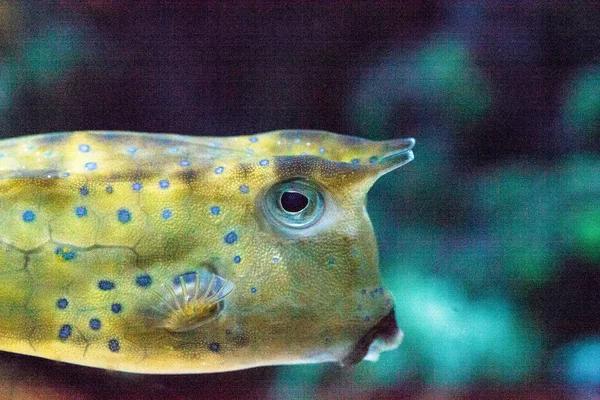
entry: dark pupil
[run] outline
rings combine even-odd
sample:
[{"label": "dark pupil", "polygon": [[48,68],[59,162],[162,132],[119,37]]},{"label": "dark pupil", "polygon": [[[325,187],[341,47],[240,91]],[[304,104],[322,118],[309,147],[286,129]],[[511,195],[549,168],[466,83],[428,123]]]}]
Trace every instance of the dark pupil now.
[{"label": "dark pupil", "polygon": [[288,212],[293,213],[298,212],[304,209],[308,204],[308,198],[302,194],[297,192],[284,192],[281,197],[281,204],[284,210]]}]

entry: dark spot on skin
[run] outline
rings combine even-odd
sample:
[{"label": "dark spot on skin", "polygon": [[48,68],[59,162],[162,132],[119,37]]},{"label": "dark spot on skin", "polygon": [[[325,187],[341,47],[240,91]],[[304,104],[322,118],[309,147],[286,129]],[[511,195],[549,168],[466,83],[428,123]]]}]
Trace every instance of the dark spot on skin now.
[{"label": "dark spot on skin", "polygon": [[136,279],[136,284],[141,287],[145,288],[150,286],[152,283],[152,279],[150,275],[146,274],[135,277],[137,278]]},{"label": "dark spot on skin", "polygon": [[199,175],[198,170],[194,169],[186,169],[180,171],[176,174],[177,178],[189,185],[190,185],[197,181]]},{"label": "dark spot on skin", "polygon": [[236,166],[235,173],[237,174],[243,179],[247,178],[252,172],[255,168],[255,166],[251,163],[241,162]]},{"label": "dark spot on skin", "polygon": [[108,341],[108,348],[113,352],[118,352],[120,349],[120,345],[118,340],[113,338]]},{"label": "dark spot on skin", "polygon": [[99,319],[95,318],[94,318],[89,321],[89,325],[92,330],[99,330],[101,326],[101,323]]},{"label": "dark spot on skin", "polygon": [[62,252],[62,256],[63,260],[68,261],[74,259],[76,254],[74,250],[73,252],[72,250],[70,251],[66,251]]},{"label": "dark spot on skin", "polygon": [[113,303],[111,306],[111,311],[114,313],[120,313],[122,310],[122,305],[119,303]]},{"label": "dark spot on skin", "polygon": [[238,238],[236,233],[234,232],[236,231],[232,231],[228,233],[224,238],[225,243],[230,244],[232,244],[237,241]]},{"label": "dark spot on skin", "polygon": [[58,334],[59,338],[64,340],[70,337],[72,332],[72,328],[71,325],[67,324],[63,325],[62,325],[60,329]]},{"label": "dark spot on skin", "polygon": [[115,288],[115,286],[114,282],[106,280],[100,280],[98,283],[98,287],[100,290],[107,291],[111,290]]},{"label": "dark spot on skin", "polygon": [[89,193],[89,189],[85,186],[84,186],[80,188],[80,194],[84,196],[88,195]]},{"label": "dark spot on skin", "polygon": [[22,218],[24,222],[31,222],[35,220],[35,214],[33,211],[29,210],[28,210],[24,212],[23,211]]},{"label": "dark spot on skin", "polygon": [[67,299],[66,298],[62,298],[57,301],[57,306],[59,309],[63,309],[67,308],[68,304],[69,304]]},{"label": "dark spot on skin", "polygon": [[218,353],[220,349],[220,347],[219,343],[215,342],[214,342],[209,345],[209,349],[213,352]]},{"label": "dark spot on skin", "polygon": [[131,214],[128,210],[123,208],[118,210],[117,215],[118,220],[122,223],[127,223],[131,221]]}]

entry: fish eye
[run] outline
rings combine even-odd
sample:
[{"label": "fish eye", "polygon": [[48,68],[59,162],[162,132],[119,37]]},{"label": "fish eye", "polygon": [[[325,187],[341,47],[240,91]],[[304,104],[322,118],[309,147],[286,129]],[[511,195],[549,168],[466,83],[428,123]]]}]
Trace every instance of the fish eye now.
[{"label": "fish eye", "polygon": [[295,179],[274,185],[269,191],[266,197],[266,208],[268,216],[277,223],[287,227],[299,229],[306,228],[317,222],[321,216],[324,204],[323,196],[319,188],[313,183],[304,179]]}]

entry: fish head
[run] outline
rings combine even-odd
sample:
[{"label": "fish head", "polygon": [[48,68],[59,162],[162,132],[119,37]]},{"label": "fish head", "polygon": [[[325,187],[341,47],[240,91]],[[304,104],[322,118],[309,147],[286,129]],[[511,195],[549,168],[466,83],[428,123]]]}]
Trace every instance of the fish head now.
[{"label": "fish head", "polygon": [[[244,252],[251,256],[251,269],[229,275],[237,288],[230,301],[245,309],[244,323],[272,336],[272,342],[281,341],[279,351],[285,356],[276,363],[336,361],[346,365],[356,363],[363,359],[376,360],[380,352],[396,348],[403,337],[394,319],[394,299],[381,282],[376,238],[366,208],[367,192],[379,177],[413,160],[414,139],[400,139],[379,142],[321,131],[277,131],[248,137],[238,137],[223,146],[234,148],[236,143],[243,143],[249,156],[237,164],[232,185],[249,182],[239,187],[249,195],[245,204],[237,204],[239,223],[252,236],[244,241]],[[272,344],[273,353],[277,346]]]}]

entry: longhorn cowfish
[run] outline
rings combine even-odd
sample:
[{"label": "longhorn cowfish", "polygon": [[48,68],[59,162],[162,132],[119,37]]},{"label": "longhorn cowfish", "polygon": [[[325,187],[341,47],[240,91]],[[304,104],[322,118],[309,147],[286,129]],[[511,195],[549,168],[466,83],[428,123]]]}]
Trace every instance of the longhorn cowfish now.
[{"label": "longhorn cowfish", "polygon": [[140,373],[200,373],[226,371],[268,365],[323,362],[356,363],[364,358],[375,360],[380,352],[397,348],[403,336],[395,321],[393,297],[381,284],[375,235],[366,210],[366,192],[380,176],[413,160],[413,138],[378,142],[321,131],[283,130],[249,136],[227,137],[190,137],[167,134],[87,131],[45,134],[0,141],[0,350],[31,355],[88,366]]}]

